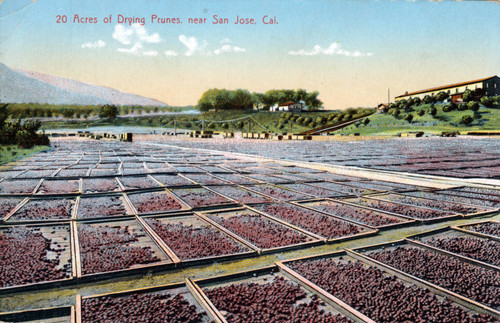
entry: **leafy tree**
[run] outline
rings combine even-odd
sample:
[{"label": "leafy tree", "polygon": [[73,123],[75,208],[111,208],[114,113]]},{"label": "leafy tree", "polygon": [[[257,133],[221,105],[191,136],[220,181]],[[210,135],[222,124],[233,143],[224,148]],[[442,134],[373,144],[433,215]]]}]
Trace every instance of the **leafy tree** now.
[{"label": "leafy tree", "polygon": [[412,114],[408,114],[405,118],[406,121],[410,123],[412,122],[413,118],[414,118]]},{"label": "leafy tree", "polygon": [[421,109],[423,110],[420,110],[416,113],[420,116],[421,116],[425,115],[425,110]]},{"label": "leafy tree", "polygon": [[99,117],[105,119],[114,119],[117,117],[118,113],[118,108],[114,105],[103,105],[105,106],[101,106],[98,113]]},{"label": "leafy tree", "polygon": [[463,96],[462,97],[464,102],[469,102],[473,99],[473,95],[471,90],[466,90],[463,94]]},{"label": "leafy tree", "polygon": [[464,103],[460,103],[458,106],[458,110],[460,111],[464,111],[468,109],[468,107],[467,103],[463,102]]}]

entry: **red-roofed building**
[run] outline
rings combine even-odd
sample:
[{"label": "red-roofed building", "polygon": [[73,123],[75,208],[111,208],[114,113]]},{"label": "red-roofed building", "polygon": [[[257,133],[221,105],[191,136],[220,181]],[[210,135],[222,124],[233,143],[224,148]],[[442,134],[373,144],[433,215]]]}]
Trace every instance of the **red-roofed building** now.
[{"label": "red-roofed building", "polygon": [[299,102],[298,103],[291,101],[289,101],[282,104],[278,105],[277,104],[271,107],[270,110],[271,111],[285,111],[298,112],[302,111],[303,107],[303,104]]},{"label": "red-roofed building", "polygon": [[462,99],[463,93],[467,90],[471,90],[482,89],[486,96],[493,96],[500,95],[500,78],[496,76],[480,79],[459,83],[436,87],[432,88],[408,93],[395,97],[395,101],[417,97],[423,99],[426,95],[433,96],[437,95],[440,92],[444,92],[448,93],[453,102],[459,101]]}]

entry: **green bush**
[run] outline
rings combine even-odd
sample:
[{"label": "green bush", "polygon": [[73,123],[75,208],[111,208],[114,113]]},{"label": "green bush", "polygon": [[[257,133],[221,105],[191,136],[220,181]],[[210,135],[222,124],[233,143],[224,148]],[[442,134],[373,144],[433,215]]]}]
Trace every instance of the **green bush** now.
[{"label": "green bush", "polygon": [[405,118],[406,121],[410,123],[412,122],[413,118],[414,118],[412,114],[408,114]]},{"label": "green bush", "polygon": [[425,115],[425,110],[421,109],[423,110],[420,110],[416,113],[420,116],[421,116]]},{"label": "green bush", "polygon": [[451,102],[449,103],[443,107],[443,112],[449,112],[453,111],[457,109],[457,105],[453,102]]},{"label": "green bush", "polygon": [[327,119],[325,117],[321,116],[320,116],[316,118],[315,122],[318,124],[322,124],[322,125],[326,123],[327,121]]},{"label": "green bush", "polygon": [[467,116],[463,116],[461,120],[461,123],[466,125],[470,125],[473,121],[473,117],[469,115],[465,115]]},{"label": "green bush", "polygon": [[429,114],[433,116],[436,116],[437,112],[437,110],[435,106],[433,104],[429,109]]},{"label": "green bush", "polygon": [[468,110],[469,109],[473,111],[478,111],[480,106],[479,107],[479,103],[475,101],[471,101],[467,103]]},{"label": "green bush", "polygon": [[449,94],[443,91],[439,92],[436,96],[436,101],[442,101],[446,100],[449,96]]}]

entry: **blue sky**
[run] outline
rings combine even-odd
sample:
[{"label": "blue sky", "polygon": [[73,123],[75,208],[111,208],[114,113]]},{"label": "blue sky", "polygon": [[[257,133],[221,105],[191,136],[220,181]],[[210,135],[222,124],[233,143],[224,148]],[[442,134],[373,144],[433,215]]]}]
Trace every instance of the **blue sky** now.
[{"label": "blue sky", "polygon": [[[0,4],[0,61],[13,68],[40,72],[112,87],[125,91],[156,98],[172,105],[193,105],[207,88],[245,88],[255,92],[276,88],[302,88],[319,91],[326,108],[334,109],[352,106],[371,106],[387,101],[387,88],[395,96],[407,90],[413,90],[500,74],[500,4],[488,1],[418,1],[363,0],[341,1],[321,0],[288,1],[177,1],[135,0],[131,1],[3,0]],[[118,14],[128,17],[145,18],[145,25],[116,24]],[[166,18],[180,17],[182,24],[165,24],[151,23],[151,15]],[[75,13],[82,17],[97,17],[97,24],[72,23]],[[234,25],[235,16],[255,18],[256,25]],[[213,15],[229,18],[228,25],[212,24]],[[188,18],[207,18],[207,23],[200,25],[188,25]],[[262,24],[263,15],[277,18],[278,24]],[[68,23],[56,23],[56,15],[66,15]],[[102,18],[112,15],[112,23],[104,23]]]}]

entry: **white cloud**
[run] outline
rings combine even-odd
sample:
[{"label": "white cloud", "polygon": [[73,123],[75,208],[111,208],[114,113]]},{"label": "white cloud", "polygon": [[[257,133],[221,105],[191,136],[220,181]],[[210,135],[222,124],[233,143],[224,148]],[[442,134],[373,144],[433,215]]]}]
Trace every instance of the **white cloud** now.
[{"label": "white cloud", "polygon": [[87,42],[81,45],[82,48],[87,48],[92,49],[101,48],[107,45],[106,44],[104,41],[100,40],[97,41],[93,42]]},{"label": "white cloud", "polygon": [[168,50],[164,51],[164,54],[167,56],[176,56],[179,54],[176,52],[171,50]]},{"label": "white cloud", "polygon": [[118,51],[121,52],[141,56],[158,56],[158,51],[148,50],[150,51],[143,50],[143,43],[158,43],[162,40],[158,33],[149,34],[145,27],[139,24],[132,24],[132,26],[128,28],[118,23],[115,27],[112,37],[123,45],[133,45],[129,48],[118,48]]},{"label": "white cloud", "polygon": [[189,37],[189,38],[184,35],[180,35],[179,37],[179,41],[181,41],[187,48],[187,49],[184,55],[187,56],[192,56],[195,52],[200,51],[200,46],[198,40],[194,37]]},{"label": "white cloud", "polygon": [[214,49],[214,54],[218,55],[224,53],[234,53],[245,52],[246,50],[247,49],[243,48],[240,47],[227,44],[226,44],[224,45],[223,45],[219,48],[215,50]]},{"label": "white cloud", "polygon": [[369,53],[364,53],[357,50],[352,52],[344,49],[337,43],[331,43],[329,47],[323,49],[320,45],[316,45],[311,49],[307,50],[305,49],[301,49],[297,51],[289,51],[287,54],[297,56],[306,56],[327,55],[337,55],[351,57],[373,56],[373,54],[368,52]]},{"label": "white cloud", "polygon": [[147,56],[156,56],[160,53],[159,52],[154,50],[149,50],[151,51],[146,51],[142,53],[142,55]]},{"label": "white cloud", "polygon": [[225,38],[221,40],[220,43],[221,44],[225,44],[232,43],[231,39],[227,38]]}]

